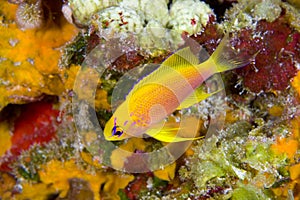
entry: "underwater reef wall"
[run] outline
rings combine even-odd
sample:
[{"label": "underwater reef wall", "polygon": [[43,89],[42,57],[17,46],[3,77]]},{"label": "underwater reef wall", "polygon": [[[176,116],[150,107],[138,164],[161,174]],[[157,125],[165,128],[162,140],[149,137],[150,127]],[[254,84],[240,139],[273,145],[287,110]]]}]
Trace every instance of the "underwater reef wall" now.
[{"label": "underwater reef wall", "polygon": [[[206,0],[68,0],[0,0],[0,186],[0,199],[33,199],[184,199],[204,200],[209,199],[253,200],[270,199],[300,199],[300,103],[300,3],[294,0],[226,0],[220,1]],[[215,52],[224,37],[229,39],[228,49],[236,53],[237,63],[249,58],[243,67],[222,73],[207,80],[197,92],[208,98],[175,111],[164,120],[168,128],[165,134],[174,138],[174,129],[183,138],[198,137],[189,143],[164,142],[148,136],[127,138],[119,141],[106,141],[102,133],[110,118],[132,88],[146,76],[153,72],[179,49],[190,47],[192,54],[184,58],[190,62],[195,56],[198,63],[204,62]],[[120,137],[124,132],[115,124],[112,137]],[[180,147],[185,151],[176,157],[169,151]],[[144,173],[133,173],[132,169]],[[169,163],[162,166],[156,163]]]}]

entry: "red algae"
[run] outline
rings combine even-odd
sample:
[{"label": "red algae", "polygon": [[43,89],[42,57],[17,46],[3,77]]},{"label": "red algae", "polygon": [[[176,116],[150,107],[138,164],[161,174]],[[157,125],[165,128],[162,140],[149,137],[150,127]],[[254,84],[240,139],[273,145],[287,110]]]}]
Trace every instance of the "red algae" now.
[{"label": "red algae", "polygon": [[[145,62],[145,57],[139,53],[138,49],[136,45],[135,46],[135,41],[130,41],[130,39],[125,39],[127,40],[123,41],[119,38],[118,37],[107,40],[105,38],[101,37],[95,32],[96,30],[94,26],[89,27],[89,33],[87,37],[87,45],[86,52],[87,54],[91,52],[96,46],[101,45],[100,49],[103,46],[111,46],[111,48],[109,49],[103,49],[104,52],[107,52],[108,61],[112,63],[109,67],[110,70],[113,69],[117,71],[122,72],[127,71]],[[111,57],[112,59],[109,58]]]},{"label": "red algae", "polygon": [[245,87],[247,87],[250,91],[258,93],[259,91],[285,90],[289,84],[290,79],[295,76],[297,70],[295,66],[295,62],[300,62],[300,34],[289,26],[285,20],[283,15],[273,22],[259,21],[256,30],[243,29],[235,39],[234,38],[233,44],[235,48],[246,49],[251,54],[259,52],[255,59],[256,61],[243,68],[237,70],[237,73],[243,77]]},{"label": "red algae", "polygon": [[137,175],[134,180],[130,183],[128,185],[125,189],[125,191],[124,191],[126,195],[129,199],[139,199],[139,192],[142,190],[146,190],[147,181],[149,177],[154,176],[150,173],[146,174],[148,175]]},{"label": "red algae", "polygon": [[126,71],[140,65],[144,60],[144,57],[138,53],[139,52],[133,50],[133,51],[126,52],[126,54],[121,55],[118,59],[113,62],[112,66],[119,71]]},{"label": "red algae", "polygon": [[21,113],[19,117],[15,120],[14,125],[13,135],[11,139],[12,145],[10,152],[6,152],[6,153],[0,160],[0,171],[10,171],[11,169],[9,165],[13,163],[23,151],[28,150],[32,145],[37,144],[45,144],[55,138],[58,123],[56,119],[58,117],[59,111],[52,108],[52,103],[44,102],[36,102],[28,104],[22,106]]},{"label": "red algae", "polygon": [[205,30],[198,35],[190,37],[198,42],[201,45],[211,54],[213,53],[216,48],[219,41],[222,37],[222,32],[218,30],[217,25],[216,18],[212,15],[211,15],[208,22],[206,27],[203,29]]}]

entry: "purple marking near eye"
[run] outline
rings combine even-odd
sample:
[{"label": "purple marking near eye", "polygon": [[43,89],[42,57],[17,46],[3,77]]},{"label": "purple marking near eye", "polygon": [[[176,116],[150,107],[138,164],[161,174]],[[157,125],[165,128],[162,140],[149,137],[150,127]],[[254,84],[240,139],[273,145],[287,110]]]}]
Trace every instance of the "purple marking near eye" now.
[{"label": "purple marking near eye", "polygon": [[126,120],[123,125],[124,125],[125,127],[128,122],[128,120]]},{"label": "purple marking near eye", "polygon": [[117,129],[116,122],[116,118],[114,118],[114,125],[112,131],[112,135],[115,135],[117,131],[115,130]]}]

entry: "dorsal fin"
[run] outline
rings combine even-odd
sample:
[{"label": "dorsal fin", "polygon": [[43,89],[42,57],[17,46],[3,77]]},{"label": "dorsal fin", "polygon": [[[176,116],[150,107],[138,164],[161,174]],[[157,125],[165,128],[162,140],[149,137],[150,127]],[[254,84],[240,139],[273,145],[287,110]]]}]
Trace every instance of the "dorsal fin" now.
[{"label": "dorsal fin", "polygon": [[190,65],[197,65],[199,64],[199,60],[193,53],[190,48],[191,47],[186,47],[184,48],[179,50],[166,59],[162,64],[163,65],[177,69],[176,68],[176,67]]},{"label": "dorsal fin", "polygon": [[140,81],[133,88],[128,95],[128,97],[130,96],[136,91],[142,87],[146,84],[151,83],[158,83],[163,84],[166,78],[170,73],[174,73],[174,71],[180,71],[184,68],[190,67],[196,69],[196,67],[199,63],[199,59],[194,54],[191,50],[189,46],[184,48],[177,51],[166,59],[158,68],[148,75],[144,77],[142,77]]}]

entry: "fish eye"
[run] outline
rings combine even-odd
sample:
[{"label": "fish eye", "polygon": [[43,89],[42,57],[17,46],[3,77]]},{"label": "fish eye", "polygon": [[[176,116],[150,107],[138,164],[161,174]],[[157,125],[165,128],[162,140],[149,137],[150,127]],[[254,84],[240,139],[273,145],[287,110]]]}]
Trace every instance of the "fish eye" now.
[{"label": "fish eye", "polygon": [[121,130],[123,129],[118,126],[114,126],[112,130],[112,134],[113,136],[117,136],[120,137],[123,133],[125,131]]}]

